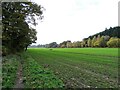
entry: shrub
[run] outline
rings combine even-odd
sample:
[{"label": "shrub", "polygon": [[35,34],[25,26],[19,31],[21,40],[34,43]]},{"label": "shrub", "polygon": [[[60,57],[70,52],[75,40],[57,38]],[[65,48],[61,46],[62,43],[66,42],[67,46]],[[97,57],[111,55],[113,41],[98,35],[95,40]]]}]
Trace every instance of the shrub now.
[{"label": "shrub", "polygon": [[4,56],[8,55],[9,51],[8,48],[7,48],[4,46],[2,46],[2,53],[1,51],[2,55],[3,56]]}]

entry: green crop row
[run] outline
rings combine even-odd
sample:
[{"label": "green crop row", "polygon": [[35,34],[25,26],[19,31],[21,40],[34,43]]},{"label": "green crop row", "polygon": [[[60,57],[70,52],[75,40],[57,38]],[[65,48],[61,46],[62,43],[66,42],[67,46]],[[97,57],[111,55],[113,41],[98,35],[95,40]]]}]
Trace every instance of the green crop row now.
[{"label": "green crop row", "polygon": [[64,87],[64,85],[62,81],[55,76],[52,72],[53,71],[46,70],[37,63],[33,58],[28,55],[24,53],[23,56],[24,60],[23,58],[23,81],[25,86],[23,87],[28,88],[60,88]]},{"label": "green crop row", "polygon": [[2,60],[2,88],[13,88],[15,84],[16,79],[16,75],[18,68],[19,63],[18,59],[20,59],[18,57],[14,55],[9,55],[11,56],[3,57]]},{"label": "green crop row", "polygon": [[[65,49],[66,51],[65,53],[64,49],[53,49],[51,50],[43,48],[41,49],[30,49],[26,52],[31,55],[33,59],[39,63],[39,65],[44,66],[47,64],[50,66],[46,67],[50,69],[64,82],[66,88],[71,87],[80,88],[84,87],[85,88],[114,88],[118,87],[118,59],[116,56],[112,56],[111,53],[107,52],[111,50],[115,52],[111,52],[114,53],[118,52],[117,51],[116,49],[92,49],[87,52],[87,49],[69,49]],[[93,52],[92,50],[96,51],[96,53],[101,52],[100,54],[100,56],[98,55],[90,55],[89,52]],[[106,53],[107,53],[102,56],[103,53],[102,52]],[[79,50],[77,51],[75,53],[75,50]],[[83,50],[84,50],[84,54],[83,55]],[[106,52],[105,50],[106,50],[108,51]],[[74,53],[69,53],[72,52]]]}]

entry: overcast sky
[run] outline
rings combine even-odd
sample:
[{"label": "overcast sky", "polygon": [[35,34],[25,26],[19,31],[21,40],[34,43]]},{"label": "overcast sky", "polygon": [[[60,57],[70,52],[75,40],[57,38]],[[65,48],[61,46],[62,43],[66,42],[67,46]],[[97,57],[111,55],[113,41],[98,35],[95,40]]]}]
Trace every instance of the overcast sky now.
[{"label": "overcast sky", "polygon": [[54,41],[58,43],[60,43],[63,41],[67,40],[76,41],[80,41],[84,38],[86,38],[89,36],[105,30],[105,28],[114,27],[114,26],[118,26],[118,1],[120,0],[31,0],[43,6],[46,10],[45,12],[44,10],[44,17],[43,22],[38,22],[40,23],[36,26],[37,34],[37,43],[35,44],[45,44],[50,43]]}]

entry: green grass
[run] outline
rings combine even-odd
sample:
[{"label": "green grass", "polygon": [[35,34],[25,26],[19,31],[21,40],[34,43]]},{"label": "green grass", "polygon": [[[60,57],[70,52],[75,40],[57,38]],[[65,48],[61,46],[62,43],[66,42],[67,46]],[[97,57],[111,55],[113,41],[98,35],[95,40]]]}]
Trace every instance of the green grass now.
[{"label": "green grass", "polygon": [[[45,69],[48,69],[53,71],[55,75],[61,79],[64,83],[66,88],[67,87],[71,87],[76,88],[76,87],[80,88],[83,87],[88,88],[86,87],[99,88],[116,88],[118,83],[118,49],[116,48],[69,48],[71,49],[64,48],[66,49],[61,48],[51,49],[53,50],[45,49],[34,49],[30,48],[32,49],[28,49],[27,54],[31,55],[32,58],[41,66],[45,67]],[[47,64],[47,68],[46,66]]]}]

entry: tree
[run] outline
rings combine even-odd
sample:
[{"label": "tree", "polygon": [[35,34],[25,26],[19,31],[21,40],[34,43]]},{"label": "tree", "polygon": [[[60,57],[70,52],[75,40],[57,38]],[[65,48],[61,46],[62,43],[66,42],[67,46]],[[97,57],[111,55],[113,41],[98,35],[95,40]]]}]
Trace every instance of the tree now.
[{"label": "tree", "polygon": [[96,41],[94,43],[95,48],[96,47],[100,47],[100,35],[98,35]]},{"label": "tree", "polygon": [[96,42],[96,36],[94,36],[92,40],[91,46],[94,47],[94,43]]},{"label": "tree", "polygon": [[72,42],[69,40],[65,41],[62,41],[64,42],[60,43],[59,47],[66,48],[67,48],[67,43]]},{"label": "tree", "polygon": [[107,41],[107,37],[105,40],[105,36],[101,36],[100,38],[99,34],[96,41],[94,44],[95,47],[106,47],[107,45],[106,46]]},{"label": "tree", "polygon": [[65,44],[63,44],[59,47],[63,48],[66,48]]},{"label": "tree", "polygon": [[117,47],[120,47],[120,39],[119,38],[111,37],[109,41],[107,42],[107,46],[110,47],[115,47],[113,48]]},{"label": "tree", "polygon": [[89,38],[87,42],[88,47],[91,47],[91,39]]},{"label": "tree", "polygon": [[77,48],[81,47],[80,43],[81,42],[77,41],[75,47],[76,45],[76,49]]},{"label": "tree", "polygon": [[67,48],[72,48],[72,43],[71,42],[67,42]]},{"label": "tree", "polygon": [[106,47],[107,45],[107,41],[105,40],[105,36],[102,36],[100,39],[100,47]]},{"label": "tree", "polygon": [[110,37],[111,36],[105,35],[104,37],[105,41],[109,41]]},{"label": "tree", "polygon": [[37,16],[37,19],[41,20],[44,17],[42,16],[43,12],[42,7],[37,5],[37,4],[30,2],[3,2],[2,5],[2,21],[3,25],[2,34],[2,44],[5,48],[9,49],[9,52],[12,53],[18,52],[26,50],[29,45],[33,43],[37,40],[36,33],[37,33],[35,29],[29,26],[32,25],[37,26],[36,19]]},{"label": "tree", "polygon": [[87,39],[85,37],[82,41],[81,46],[84,47],[88,47],[87,43]]},{"label": "tree", "polygon": [[49,44],[49,48],[55,48],[59,45],[55,42],[53,42]]},{"label": "tree", "polygon": [[73,49],[74,48],[78,48],[79,47],[79,43],[74,41],[72,44]]}]

